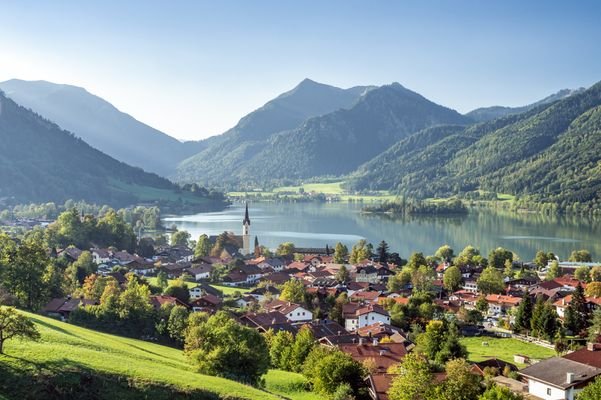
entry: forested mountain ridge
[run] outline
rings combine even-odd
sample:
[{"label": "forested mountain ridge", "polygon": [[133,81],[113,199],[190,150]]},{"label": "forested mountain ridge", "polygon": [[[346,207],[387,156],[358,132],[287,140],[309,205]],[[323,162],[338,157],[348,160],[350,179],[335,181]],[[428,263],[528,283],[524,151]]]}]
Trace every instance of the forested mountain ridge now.
[{"label": "forested mountain ridge", "polygon": [[52,201],[62,203],[68,199],[83,200],[93,203],[117,206],[126,206],[142,201],[160,201],[162,197],[174,203],[182,203],[188,200],[201,202],[208,199],[195,198],[191,193],[182,192],[179,187],[166,179],[120,162],[93,148],[82,140],[8,98],[0,90],[0,164],[0,200],[23,203]]},{"label": "forested mountain ridge", "polygon": [[[217,176],[221,181],[258,183],[274,180],[306,178],[327,175],[338,175],[352,172],[356,167],[385,150],[400,139],[426,127],[441,124],[469,124],[471,120],[455,111],[436,104],[396,83],[369,90],[351,107],[308,119],[297,128],[273,134],[266,141],[247,143],[232,151],[244,155],[235,162],[229,163],[223,159],[221,163],[221,174]],[[180,166],[180,177],[186,177],[181,171],[195,166],[187,161]],[[208,176],[215,177],[210,172]]]},{"label": "forested mountain ridge", "polygon": [[343,89],[315,82],[309,79],[305,79],[291,90],[280,95],[263,106],[242,118],[235,127],[220,135],[209,138],[202,142],[205,148],[197,154],[181,163],[175,176],[176,180],[188,182],[220,183],[225,179],[229,179],[238,168],[262,150],[271,136],[279,132],[295,128],[308,119],[352,106],[361,96],[374,88],[370,86],[358,86],[347,89]]},{"label": "forested mountain ridge", "polygon": [[455,132],[446,127],[436,142],[428,143],[435,135],[428,131],[418,132],[412,140],[425,145],[413,149],[404,141],[398,143],[389,150],[359,168],[349,185],[356,189],[390,189],[416,197],[446,197],[480,190],[517,195],[564,210],[576,203],[581,207],[597,208],[601,191],[596,174],[601,157],[601,143],[598,139],[601,101],[601,82],[587,90],[550,104],[544,104],[523,114],[513,115],[468,127]]},{"label": "forested mountain ridge", "polygon": [[568,97],[572,95],[580,93],[586,89],[581,87],[577,89],[563,89],[540,100],[531,104],[519,107],[513,107],[495,106],[478,108],[467,113],[465,115],[477,122],[483,122],[509,115],[522,113],[539,106],[551,103]]},{"label": "forested mountain ridge", "polygon": [[84,140],[85,142],[116,159],[137,167],[166,176],[173,172],[178,162],[200,151],[203,147],[202,142],[189,142],[183,143],[174,138],[135,119],[131,116],[120,111],[110,103],[80,87],[53,83],[44,81],[26,81],[14,79],[0,83],[0,88],[6,95],[18,104],[30,109]]}]

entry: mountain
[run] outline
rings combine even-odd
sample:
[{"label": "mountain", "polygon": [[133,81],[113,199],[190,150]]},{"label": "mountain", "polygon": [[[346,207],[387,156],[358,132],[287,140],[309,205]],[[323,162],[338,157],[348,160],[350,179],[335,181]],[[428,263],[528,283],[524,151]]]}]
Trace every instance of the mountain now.
[{"label": "mountain", "polygon": [[179,181],[209,183],[221,183],[225,180],[231,180],[233,173],[252,158],[264,147],[271,136],[279,132],[296,128],[309,118],[327,114],[337,110],[351,107],[359,98],[373,88],[369,86],[358,86],[347,89],[343,89],[315,82],[309,79],[305,79],[290,91],[284,93],[242,118],[235,127],[220,135],[209,138],[204,141],[205,149],[194,156],[182,162],[178,167],[175,179]]},{"label": "mountain", "polygon": [[442,127],[437,130],[423,130],[395,145],[359,168],[351,179],[350,186],[355,189],[390,189],[415,197],[446,197],[481,190],[498,193],[508,193],[524,197],[539,203],[548,203],[553,207],[564,210],[568,207],[596,208],[601,192],[601,86],[601,82],[588,89],[553,103],[542,104],[524,113],[511,115],[464,128]]},{"label": "mountain", "polygon": [[0,200],[10,199],[14,202],[45,202],[52,201],[61,203],[68,199],[85,200],[92,203],[122,206],[140,202],[158,202],[162,205],[180,205],[187,203],[211,209],[215,202],[199,192],[184,192],[176,185],[166,179],[118,161],[88,145],[84,141],[31,111],[17,104],[0,92],[0,186]]},{"label": "mountain", "polygon": [[183,143],[147,125],[120,111],[111,104],[79,87],[42,81],[26,81],[14,79],[0,83],[0,90],[17,103],[36,112],[45,118],[56,123],[62,128],[73,133],[94,147],[116,159],[152,172],[167,176],[173,172],[178,162],[202,150],[202,142],[193,142]]},{"label": "mountain", "polygon": [[[420,129],[439,124],[470,124],[470,119],[454,111],[431,102],[420,95],[396,83],[376,88],[358,88],[348,89],[354,96],[354,102],[347,101],[346,107],[339,103],[336,108],[330,103],[330,112],[326,113],[326,107],[319,108],[323,115],[305,119],[299,126],[286,128],[282,125],[270,131],[260,130],[261,135],[239,134],[235,139],[235,146],[224,140],[216,147],[209,146],[206,150],[180,164],[177,177],[182,180],[190,180],[202,173],[220,182],[264,182],[276,179],[291,179],[344,174],[352,171],[358,166],[386,149],[400,139]],[[333,88],[311,82],[310,87],[327,87],[328,91],[340,94],[342,89]],[[293,97],[306,85],[306,80],[290,93]],[[228,132],[222,136],[234,134]]]},{"label": "mountain", "polygon": [[563,89],[536,102],[525,106],[517,107],[513,107],[495,106],[479,108],[471,111],[466,114],[465,115],[478,122],[482,122],[509,115],[522,113],[538,106],[551,103],[568,97],[572,95],[580,93],[586,89],[582,87],[578,89]]}]

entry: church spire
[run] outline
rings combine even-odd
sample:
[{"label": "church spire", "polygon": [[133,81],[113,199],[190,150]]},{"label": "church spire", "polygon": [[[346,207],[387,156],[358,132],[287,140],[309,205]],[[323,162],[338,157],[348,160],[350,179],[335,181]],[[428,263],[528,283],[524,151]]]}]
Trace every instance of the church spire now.
[{"label": "church spire", "polygon": [[250,225],[250,221],[248,209],[248,203],[246,203],[245,216],[244,221],[243,219],[243,224],[246,225]]}]

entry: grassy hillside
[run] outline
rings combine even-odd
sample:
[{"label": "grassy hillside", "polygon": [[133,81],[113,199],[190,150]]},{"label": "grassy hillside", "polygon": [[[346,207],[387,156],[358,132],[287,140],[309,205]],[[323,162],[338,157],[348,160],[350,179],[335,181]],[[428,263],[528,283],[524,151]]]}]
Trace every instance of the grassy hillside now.
[{"label": "grassy hillside", "polygon": [[[476,362],[491,358],[497,358],[507,362],[515,364],[513,356],[518,354],[527,356],[533,359],[543,359],[555,356],[555,351],[551,349],[539,346],[535,344],[523,342],[519,340],[510,338],[474,337],[461,338],[461,343],[466,346],[469,354],[469,360]],[[483,342],[488,342],[487,346],[482,345]],[[524,365],[517,364],[522,368]]]},{"label": "grassy hillside", "polygon": [[[0,395],[7,399],[87,399],[91,398],[106,399],[198,399],[237,398],[269,400],[278,398],[273,394],[225,379],[197,374],[186,361],[180,350],[142,341],[104,334],[33,314],[27,314],[36,324],[42,336],[40,342],[22,341],[10,341],[5,344],[5,355],[0,356]],[[267,387],[275,387],[282,391],[289,391],[293,389],[277,382],[287,378],[276,372],[276,384],[267,383]]]}]

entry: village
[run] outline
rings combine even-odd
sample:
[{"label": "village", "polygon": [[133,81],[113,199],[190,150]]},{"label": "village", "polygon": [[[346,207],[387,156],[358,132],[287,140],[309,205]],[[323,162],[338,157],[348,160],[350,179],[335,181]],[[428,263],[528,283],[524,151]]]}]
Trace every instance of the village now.
[{"label": "village", "polygon": [[[224,309],[240,323],[267,335],[285,331],[293,335],[307,328],[319,345],[339,349],[370,369],[366,383],[372,400],[386,400],[396,373],[393,368],[416,348],[417,321],[440,320],[455,321],[462,337],[473,338],[485,349],[497,338],[519,341],[555,352],[557,356],[538,359],[516,352],[512,360],[490,357],[472,363],[472,373],[492,379],[496,384],[533,399],[574,399],[579,392],[601,374],[601,344],[572,331],[558,341],[555,334],[548,336],[543,332],[530,332],[530,326],[518,330],[521,303],[529,298],[531,313],[534,302],[549,304],[559,321],[565,320],[573,298],[597,283],[575,278],[577,269],[593,269],[599,264],[583,262],[559,262],[549,259],[542,269],[534,263],[504,262],[505,268],[520,272],[502,279],[502,287],[491,289],[483,285],[486,268],[471,260],[454,266],[450,257],[439,259],[428,274],[421,265],[429,263],[417,254],[408,260],[408,264],[417,263],[414,270],[423,272],[406,279],[399,278],[406,267],[384,260],[381,251],[364,258],[340,248],[303,248],[289,247],[284,254],[262,255],[257,237],[251,247],[251,221],[247,207],[242,223],[242,236],[229,233],[208,238],[213,248],[220,241],[220,254],[196,256],[193,249],[185,245],[166,245],[155,248],[155,256],[145,258],[128,252],[107,248],[87,248],[97,268],[96,275],[114,278],[121,286],[127,285],[127,275],[132,273],[157,286],[162,281],[183,283],[188,293],[153,293],[149,300],[157,312],[165,305],[181,306],[192,312],[215,313]],[[67,321],[74,310],[99,303],[82,297],[53,298],[43,309],[44,313]],[[601,295],[583,297],[588,316],[601,307]],[[76,262],[85,250],[69,247],[54,254]],[[461,276],[450,279],[450,269],[456,269]],[[443,382],[446,374],[440,371],[435,378]],[[357,252],[364,250],[365,243],[360,243]],[[430,296],[424,300],[424,291]]]}]

